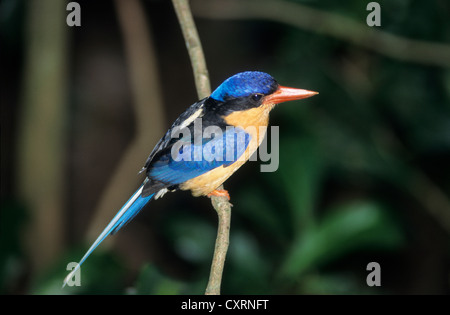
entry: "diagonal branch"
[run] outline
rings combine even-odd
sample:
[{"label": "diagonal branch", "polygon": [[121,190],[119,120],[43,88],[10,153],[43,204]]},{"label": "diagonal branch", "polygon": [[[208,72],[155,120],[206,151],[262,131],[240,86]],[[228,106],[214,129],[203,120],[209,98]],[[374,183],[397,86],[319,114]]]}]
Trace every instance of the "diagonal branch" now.
[{"label": "diagonal branch", "polygon": [[194,14],[198,17],[220,19],[256,19],[269,20],[282,23],[339,39],[392,58],[405,61],[450,68],[450,45],[446,44],[421,40],[410,39],[371,27],[341,15],[313,8],[296,3],[278,0],[195,0],[192,5]]},{"label": "diagonal branch", "polygon": [[172,0],[178,20],[180,24],[183,35],[190,58],[194,74],[195,82],[199,99],[209,96],[211,94],[211,90],[208,71],[201,43],[189,5],[188,0]]}]

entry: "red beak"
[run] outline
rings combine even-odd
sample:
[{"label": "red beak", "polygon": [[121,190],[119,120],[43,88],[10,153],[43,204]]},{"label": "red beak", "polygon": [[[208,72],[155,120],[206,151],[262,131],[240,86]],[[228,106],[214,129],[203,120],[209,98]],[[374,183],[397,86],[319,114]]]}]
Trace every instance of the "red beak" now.
[{"label": "red beak", "polygon": [[267,103],[276,104],[288,101],[297,100],[306,98],[319,94],[318,92],[301,89],[292,88],[281,86],[280,86],[278,90],[271,94],[266,96],[263,103]]}]

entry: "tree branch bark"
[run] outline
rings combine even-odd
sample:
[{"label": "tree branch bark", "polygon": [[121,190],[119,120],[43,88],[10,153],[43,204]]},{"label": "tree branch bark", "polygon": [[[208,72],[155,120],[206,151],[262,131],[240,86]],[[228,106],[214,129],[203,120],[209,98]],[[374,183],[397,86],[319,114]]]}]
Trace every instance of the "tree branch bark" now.
[{"label": "tree branch bark", "polygon": [[209,96],[211,94],[211,90],[208,71],[201,43],[190,8],[187,0],[172,0],[178,20],[180,24],[183,35],[190,58],[193,70],[196,87],[199,99]]}]

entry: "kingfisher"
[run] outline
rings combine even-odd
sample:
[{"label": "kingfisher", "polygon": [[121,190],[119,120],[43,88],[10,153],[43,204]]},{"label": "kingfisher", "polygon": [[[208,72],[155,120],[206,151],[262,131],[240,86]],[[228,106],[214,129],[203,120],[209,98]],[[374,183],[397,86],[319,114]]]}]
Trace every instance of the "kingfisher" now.
[{"label": "kingfisher", "polygon": [[230,200],[229,192],[219,188],[233,173],[243,165],[256,150],[264,138],[269,122],[269,114],[276,104],[288,101],[303,99],[318,94],[318,92],[282,86],[269,74],[257,71],[246,71],[234,75],[225,80],[210,96],[200,100],[192,105],[178,117],[166,133],[155,146],[148,157],[141,172],[145,172],[146,177],[138,189],[117,213],[87,251],[78,264],[64,280],[63,288],[81,265],[106,237],[114,234],[133,219],[150,200],[162,197],[165,193],[180,190],[188,190],[195,196],[222,196]]}]

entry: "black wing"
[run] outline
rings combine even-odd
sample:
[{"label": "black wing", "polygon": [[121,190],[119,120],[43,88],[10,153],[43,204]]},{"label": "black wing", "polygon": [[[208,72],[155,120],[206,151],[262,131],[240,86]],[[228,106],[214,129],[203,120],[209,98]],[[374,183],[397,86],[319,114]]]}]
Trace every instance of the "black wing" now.
[{"label": "black wing", "polygon": [[158,156],[164,156],[166,152],[170,152],[172,146],[178,139],[172,137],[172,134],[175,129],[180,129],[192,124],[195,119],[204,115],[204,103],[209,98],[205,98],[190,106],[188,109],[179,116],[165,134],[158,142],[153,149],[140,172],[146,171],[148,179],[149,179],[143,189],[142,194],[144,197],[156,192],[164,188],[168,188],[171,190],[175,190],[178,186],[171,184],[156,180],[152,180],[148,172],[151,167],[151,165],[154,160],[158,160]]},{"label": "black wing", "polygon": [[[140,172],[147,170],[150,164],[157,153],[165,149],[171,147],[175,143],[177,139],[172,139],[171,135],[174,129],[182,127],[188,127],[182,123],[189,121],[194,115],[201,118],[204,114],[204,103],[207,98],[206,98],[197,102],[192,105],[184,112],[178,117],[166,133],[158,142],[153,149],[146,161],[144,166]],[[195,118],[190,122],[192,123]]]}]

